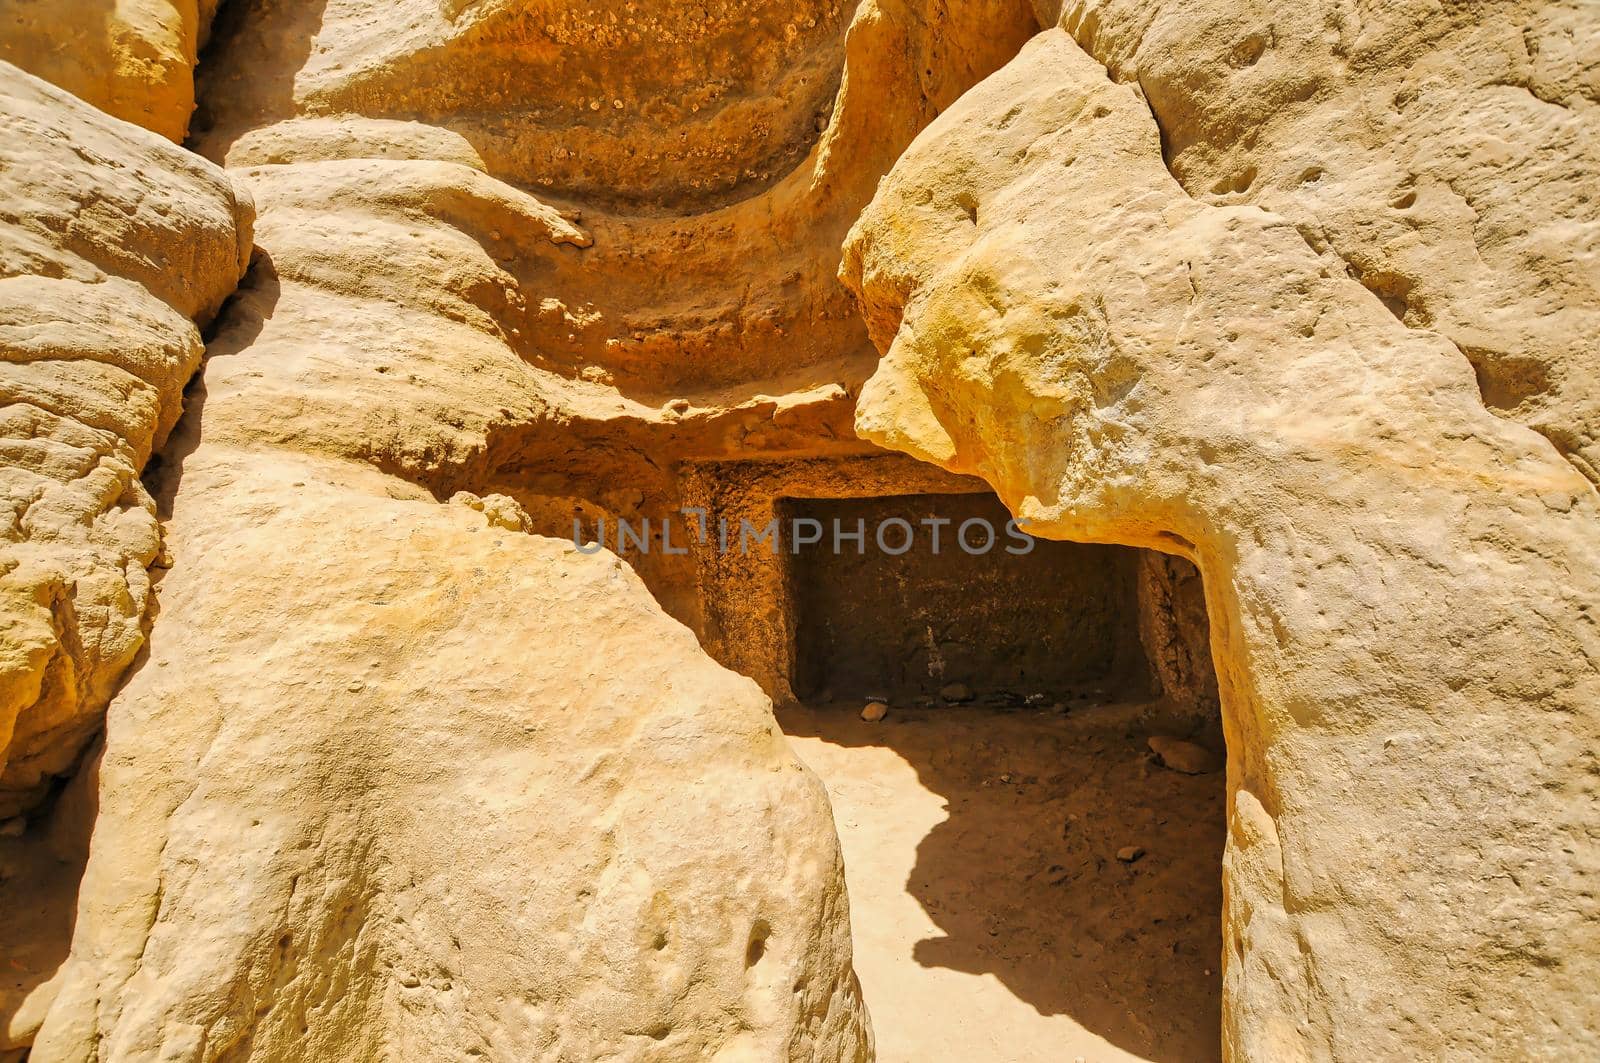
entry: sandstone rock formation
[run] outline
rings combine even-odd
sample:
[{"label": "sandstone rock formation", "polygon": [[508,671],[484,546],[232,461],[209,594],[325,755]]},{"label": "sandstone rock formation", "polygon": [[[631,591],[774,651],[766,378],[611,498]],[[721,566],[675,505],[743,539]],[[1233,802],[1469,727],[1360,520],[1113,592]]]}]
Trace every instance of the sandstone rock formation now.
[{"label": "sandstone rock formation", "polygon": [[250,249],[250,204],[219,169],[137,128],[109,119],[69,95],[6,64],[0,68],[0,377],[4,390],[4,455],[0,465],[7,501],[0,580],[6,638],[0,649],[0,820],[42,797],[52,777],[66,772],[94,732],[115,684],[142,645],[151,596],[147,567],[157,560],[161,542],[152,504],[138,473],[180,416],[182,388],[198,366],[203,344],[195,322],[206,322],[234,287]]},{"label": "sandstone rock formation", "polygon": [[1600,216],[1600,136],[1592,112],[1600,97],[1600,25],[1586,0],[1501,0],[1455,6],[1404,1],[1363,8],[1332,0],[1291,5],[1194,3],[1177,0],[1091,0],[1054,6],[1068,31],[1120,81],[1138,85],[1162,130],[1162,152],[1175,178],[1192,195],[1219,205],[1252,203],[1285,218],[1315,251],[1365,286],[1405,325],[1445,338],[1473,366],[1486,406],[1542,433],[1593,482],[1600,482],[1600,353],[1591,339],[1600,328]]},{"label": "sandstone rock formation", "polygon": [[1140,637],[1157,686],[1178,711],[1196,720],[1215,720],[1220,708],[1217,676],[1212,663],[1210,628],[1202,576],[1192,563],[1179,556],[1148,551],[1141,555],[1137,579],[1138,613]]},{"label": "sandstone rock formation", "polygon": [[[945,5],[923,1],[787,8],[725,3],[704,16],[670,7],[582,14],[560,5],[480,4],[453,13],[429,2],[385,6],[383,45],[368,5],[251,4],[221,18],[203,71],[196,147],[246,181],[259,203],[258,259],[213,342],[205,380],[216,429],[371,462],[448,498],[459,490],[515,498],[541,533],[572,537],[574,516],[592,533],[598,520],[658,521],[695,502],[695,466],[756,459],[783,461],[790,494],[841,482],[840,470],[817,460],[878,454],[852,432],[853,395],[877,358],[837,272],[842,237],[897,154],[925,123],[1013,53],[1037,24],[1022,0]],[[656,552],[630,558],[667,612],[691,626],[721,661],[752,673],[773,696],[785,695],[781,674],[743,667],[781,652],[777,633],[746,627],[724,637],[705,578],[715,561]],[[797,94],[750,102],[775,69],[792,71]],[[641,47],[665,58],[647,70],[637,61]],[[791,130],[780,151],[768,132]],[[697,144],[721,144],[712,163]],[[803,104],[803,122],[779,116]],[[952,479],[923,469],[912,480]]]},{"label": "sandstone rock formation", "polygon": [[1444,336],[1399,322],[1379,298],[1308,244],[1291,220],[1246,203],[1195,200],[1163,164],[1164,135],[1142,98],[1059,30],[1042,33],[1006,68],[960,99],[904,155],[853,232],[844,268],[886,357],[863,393],[856,423],[866,435],[961,473],[981,475],[1041,535],[1149,546],[1192,558],[1202,570],[1221,680],[1231,800],[1225,910],[1224,1041],[1233,1058],[1282,1060],[1450,1055],[1581,1056],[1597,1049],[1592,988],[1600,974],[1595,882],[1593,751],[1600,736],[1600,647],[1591,610],[1600,593],[1600,514],[1595,491],[1547,440],[1486,409],[1470,364]]},{"label": "sandstone rock formation", "polygon": [[144,127],[178,143],[183,142],[194,106],[193,68],[220,0],[117,0],[111,3],[82,0],[6,0],[0,7],[0,57],[70,92],[110,114]]},{"label": "sandstone rock formation", "polygon": [[[575,6],[550,0],[248,0],[157,0],[92,4],[0,3],[0,55],[56,84],[0,63],[0,472],[12,514],[0,536],[0,986],[0,1060],[432,1059],[867,1060],[874,1042],[853,969],[843,872],[826,796],[777,731],[769,699],[793,700],[792,570],[774,556],[664,551],[660,522],[686,508],[763,525],[791,501],[994,491],[1036,535],[1138,546],[1137,632],[1185,736],[1220,721],[1228,743],[1222,1044],[1229,1059],[1574,1058],[1600,1053],[1595,759],[1600,733],[1600,371],[1592,338],[1600,324],[1600,22],[1579,0],[1300,5],[1166,0],[724,0]],[[584,553],[569,541],[620,520],[655,522],[650,554]]]},{"label": "sandstone rock formation", "polygon": [[[14,1039],[45,1059],[318,1055],[435,1058],[442,1054],[854,1059],[871,1049],[850,963],[843,881],[824,796],[786,751],[756,688],[711,665],[622,569],[504,525],[569,534],[572,513],[659,512],[679,498],[672,463],[695,455],[852,452],[849,386],[870,372],[871,350],[835,274],[840,239],[899,144],[1020,43],[1032,17],[1016,3],[958,10],[968,27],[1003,9],[1010,27],[973,55],[940,56],[936,33],[865,8],[847,40],[839,10],[823,19],[813,95],[830,102],[842,78],[863,93],[821,125],[803,111],[791,146],[760,166],[726,129],[767,126],[769,105],[719,116],[701,135],[728,143],[736,164],[703,191],[699,157],[672,160],[680,176],[639,185],[664,202],[610,198],[611,215],[550,206],[512,182],[523,146],[479,158],[426,100],[399,119],[362,95],[282,94],[317,81],[295,46],[306,12],[263,4],[230,13],[211,65],[199,143],[232,166],[260,205],[253,268],[215,328],[203,381],[190,392],[185,433],[155,478],[173,496],[160,631],[111,716],[99,784],[100,807],[68,965],[25,1000]],[[442,112],[481,113],[503,90],[480,37],[465,40]],[[367,11],[351,5],[326,12],[322,43],[359,53]],[[693,620],[698,608],[692,563],[654,575],[662,601]],[[228,114],[283,119],[232,143]],[[793,333],[797,355],[779,365],[753,345]],[[414,40],[380,77],[411,84]],[[908,82],[886,109],[874,82]],[[613,114],[589,135],[617,140]],[[625,47],[607,58],[623,70],[635,61]]]},{"label": "sandstone rock formation", "polygon": [[158,487],[176,498],[168,528],[173,567],[162,582],[162,613],[149,656],[110,711],[93,852],[81,890],[72,956],[34,1048],[36,1059],[436,1059],[468,1054],[494,1059],[866,1059],[870,1044],[851,970],[843,882],[825,797],[786,747],[756,686],[706,660],[688,631],[661,615],[634,574],[614,557],[494,526],[467,505],[440,505],[423,492],[361,465],[198,440],[209,417],[187,422]]},{"label": "sandstone rock formation", "polygon": [[[495,433],[542,423],[561,449],[582,447],[585,417],[627,438],[614,390],[538,367],[517,338],[530,306],[549,315],[545,284],[591,237],[529,194],[455,161],[357,159],[263,167],[245,175],[264,208],[254,268],[217,330],[205,379],[191,394],[184,445],[168,449],[158,480],[175,495],[160,634],[112,714],[98,791],[99,811],[68,966],[23,1000],[9,1036],[41,1058],[175,1058],[483,1054],[495,1057],[866,1058],[871,1042],[851,971],[841,869],[824,796],[786,750],[757,688],[710,663],[623,570],[550,541],[488,528],[473,507],[439,505],[458,486],[491,496]],[[395,526],[407,533],[389,573],[368,563]],[[681,415],[633,402],[631,420],[665,429]],[[730,404],[766,417],[796,404],[756,396]],[[369,610],[399,601],[404,615],[385,638]],[[502,270],[490,248],[503,235],[518,273]],[[847,418],[838,387],[814,391]],[[360,648],[356,678],[335,675]]]}]

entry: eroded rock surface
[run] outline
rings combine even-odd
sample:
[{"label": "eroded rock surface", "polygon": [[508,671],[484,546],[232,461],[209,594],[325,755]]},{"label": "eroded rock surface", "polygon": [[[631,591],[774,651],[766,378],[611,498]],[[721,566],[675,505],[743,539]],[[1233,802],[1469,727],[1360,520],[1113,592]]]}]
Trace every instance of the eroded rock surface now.
[{"label": "eroded rock surface", "polygon": [[193,71],[199,47],[204,46],[219,0],[7,0],[0,8],[0,58],[60,87],[112,115],[144,127],[180,144],[184,140],[195,101]]},{"label": "eroded rock surface", "polygon": [[1232,1057],[1267,1060],[1453,1055],[1581,1056],[1597,1050],[1592,986],[1600,975],[1593,756],[1600,733],[1600,642],[1591,610],[1600,593],[1596,491],[1546,439],[1486,409],[1470,364],[1446,337],[1404,324],[1337,262],[1313,250],[1291,220],[1253,205],[1195,200],[1164,165],[1162,133],[1134,87],[1117,83],[1063,31],[1048,31],[938,119],[904,155],[853,233],[844,265],[886,357],[863,393],[856,424],[865,435],[960,472],[985,477],[1037,534],[1156,547],[1190,557],[1203,571],[1229,744],[1230,833],[1225,872],[1224,1043]]},{"label": "eroded rock surface", "polygon": [[484,253],[498,255],[526,298],[505,336],[520,358],[562,377],[587,381],[653,408],[681,397],[700,418],[754,395],[784,396],[865,378],[874,357],[846,292],[835,277],[841,241],[883,173],[918,130],[969,86],[1009,58],[1037,25],[1024,0],[810,2],[783,8],[734,0],[693,7],[661,3],[578,11],[556,3],[384,4],[347,0],[319,10],[295,3],[253,3],[223,18],[200,76],[206,111],[195,144],[208,157],[236,168],[342,160],[428,160],[478,168],[499,183],[575,214],[593,245],[531,281],[518,267],[515,226],[486,224]]},{"label": "eroded rock surface", "polygon": [[151,600],[148,567],[158,559],[161,539],[152,504],[138,473],[179,418],[183,386],[199,364],[203,344],[195,322],[209,320],[239,278],[250,244],[251,205],[221,170],[143,130],[118,121],[5,63],[0,68],[0,403],[0,478],[6,502],[0,542],[0,591],[6,638],[0,648],[0,819],[37,802],[54,776],[66,773],[95,729],[115,684],[141,647]]},{"label": "eroded rock surface", "polygon": [[[45,1059],[867,1059],[873,1043],[851,965],[841,866],[825,795],[785,747],[758,686],[712,663],[700,646],[784,698],[793,635],[774,558],[583,555],[560,537],[619,518],[660,520],[687,504],[766,522],[781,499],[969,491],[982,477],[1035,533],[1164,550],[1141,570],[1141,632],[1166,694],[1196,722],[1221,702],[1229,751],[1223,1048],[1235,1059],[1593,1056],[1600,935],[1596,898],[1597,572],[1597,28],[1581,3],[1219,5],[1168,0],[891,0],[573,6],[544,0],[264,0],[227,6],[205,62],[191,144],[223,171],[7,66],[0,77],[0,474],[12,515],[0,538],[0,878],[6,939],[40,913],[0,998],[0,1050]],[[111,112],[181,140],[192,102],[190,69],[215,5],[126,0],[110,11],[24,0],[6,7],[0,52]],[[112,704],[104,748],[47,814],[38,803],[77,759],[147,635],[153,566],[167,567],[147,657]],[[75,874],[87,819],[96,823],[74,919],[54,899]],[[166,545],[140,471],[158,450]],[[180,394],[248,257],[251,269],[213,328],[204,378]]]},{"label": "eroded rock surface", "polygon": [[[252,269],[214,329],[203,379],[191,390],[183,445],[169,448],[159,481],[174,499],[161,618],[148,660],[118,698],[107,733],[96,839],[83,884],[72,954],[33,1046],[40,1058],[399,1057],[854,1059],[870,1054],[870,1036],[851,970],[842,875],[824,794],[786,751],[758,689],[713,665],[624,570],[527,531],[570,533],[572,515],[657,513],[680,499],[677,463],[692,456],[863,454],[849,427],[852,387],[874,357],[835,272],[841,237],[898,148],[966,86],[1000,63],[1035,24],[1022,3],[902,10],[818,15],[817,38],[693,57],[680,81],[710,61],[748,80],[793,55],[831,107],[821,129],[804,100],[795,137],[773,146],[767,130],[788,104],[732,104],[701,132],[689,106],[680,132],[726,142],[725,172],[694,153],[594,210],[537,190],[548,168],[517,163],[552,133],[528,114],[489,150],[463,149],[511,77],[550,77],[521,64],[542,30],[504,12],[335,4],[320,13],[252,4],[219,29],[198,141],[252,190],[261,208]],[[696,619],[692,561],[640,564],[674,613]],[[626,158],[625,122],[614,107],[568,130]],[[983,48],[942,55],[936,28],[988,19]],[[595,177],[572,171],[563,191],[578,196]],[[478,58],[502,37],[508,66]],[[379,106],[366,83],[390,85]]]},{"label": "eroded rock surface", "polygon": [[825,796],[787,748],[758,687],[707,660],[688,631],[662,615],[631,570],[610,555],[582,556],[570,544],[500,528],[467,505],[440,505],[422,491],[358,464],[202,443],[189,428],[159,486],[177,494],[168,529],[175,565],[162,583],[162,613],[149,656],[110,711],[94,849],[83,885],[71,960],[34,1051],[39,1059],[433,1059],[466,1054],[495,1059],[867,1059],[870,1042],[852,972],[842,874]]},{"label": "eroded rock surface", "polygon": [[1151,551],[1141,554],[1137,577],[1137,595],[1140,638],[1156,684],[1175,710],[1194,720],[1213,720],[1218,716],[1219,697],[1202,576],[1192,563],[1181,557]]},{"label": "eroded rock surface", "polygon": [[[247,182],[260,204],[259,257],[213,343],[205,380],[218,431],[369,461],[447,498],[459,490],[515,498],[541,533],[572,537],[573,528],[676,517],[696,486],[688,464],[728,458],[798,461],[875,453],[851,428],[854,395],[877,358],[837,272],[842,238],[897,154],[934,115],[1010,56],[1037,24],[1022,0],[935,4],[918,1],[784,9],[727,3],[702,17],[645,4],[636,12],[577,13],[542,5],[478,5],[453,13],[429,4],[331,4],[319,16],[297,4],[256,3],[224,15],[200,77],[206,114],[196,128],[196,146]],[[726,646],[705,603],[695,558],[629,556],[667,611],[691,626],[726,664],[759,655]],[[773,136],[796,97],[753,88],[770,68],[791,71],[805,119],[797,150],[779,149]],[[729,152],[772,151],[754,178],[680,146],[716,142]],[[634,180],[591,202],[596,180],[640,166]],[[545,86],[513,107],[506,81]],[[587,87],[601,80],[611,87],[598,110]],[[764,689],[781,696],[781,679],[761,671]],[[644,69],[636,56],[646,46],[662,60]],[[568,38],[577,33],[595,44],[581,55]],[[809,98],[826,99],[819,130]],[[376,96],[367,83],[403,86]]]},{"label": "eroded rock surface", "polygon": [[1118,81],[1138,84],[1162,129],[1164,155],[1176,179],[1193,195],[1214,204],[1254,203],[1289,220],[1311,248],[1361,283],[1403,324],[1441,336],[1472,365],[1488,408],[1542,433],[1594,483],[1600,477],[1600,265],[1600,23],[1587,0],[1514,0],[1442,5],[1413,0],[1364,6],[1329,0],[1293,4],[1190,2],[1186,0],[1089,0],[1060,5],[1063,23]]}]

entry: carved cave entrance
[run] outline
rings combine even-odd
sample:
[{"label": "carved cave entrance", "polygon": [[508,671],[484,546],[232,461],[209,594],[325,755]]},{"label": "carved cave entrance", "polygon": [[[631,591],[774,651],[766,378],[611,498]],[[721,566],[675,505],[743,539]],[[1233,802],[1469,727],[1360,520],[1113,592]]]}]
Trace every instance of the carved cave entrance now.
[{"label": "carved cave entrance", "polygon": [[1110,546],[1028,539],[992,494],[784,501],[780,526],[821,528],[822,540],[791,551],[788,581],[795,636],[792,689],[803,700],[884,698],[901,705],[931,706],[944,702],[1008,705],[1044,704],[1115,689],[1143,697],[1150,691],[1136,618],[1136,551]]},{"label": "carved cave entrance", "polygon": [[[1040,540],[1021,554],[998,499],[954,478],[911,480],[913,493],[895,493],[893,469],[879,464],[819,477],[816,468],[718,469],[711,510],[763,525],[775,515],[784,538],[781,552],[713,560],[706,571],[707,614],[722,653],[769,686],[792,744],[828,787],[845,856],[857,964],[884,1058],[1084,1058],[1205,1059],[1220,1055],[1220,867],[1224,838],[1223,745],[1199,573],[1187,561],[1133,548]],[[1202,775],[1173,770],[1149,750],[1151,736],[1184,739],[1211,756]],[[888,716],[875,723],[860,718],[868,698],[886,699]]]}]

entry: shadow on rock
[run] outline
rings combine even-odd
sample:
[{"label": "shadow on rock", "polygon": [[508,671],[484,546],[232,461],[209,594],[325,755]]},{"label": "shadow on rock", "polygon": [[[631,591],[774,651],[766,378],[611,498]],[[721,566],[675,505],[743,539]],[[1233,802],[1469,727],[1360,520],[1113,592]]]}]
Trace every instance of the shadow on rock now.
[{"label": "shadow on rock", "polygon": [[[1045,1015],[1068,1015],[1086,1029],[1148,1060],[1194,1061],[1220,1058],[1221,857],[1225,835],[1223,775],[1185,775],[1162,767],[1146,752],[1146,737],[1161,730],[1139,705],[1097,706],[1067,713],[979,708],[893,709],[883,723],[862,722],[853,703],[822,708],[797,707],[777,711],[786,733],[849,748],[886,745],[915,769],[921,785],[944,799],[948,816],[917,843],[915,867],[904,887],[944,933],[915,944],[916,964],[997,977],[1012,994]],[[860,815],[895,815],[892,805],[860,811]]]}]

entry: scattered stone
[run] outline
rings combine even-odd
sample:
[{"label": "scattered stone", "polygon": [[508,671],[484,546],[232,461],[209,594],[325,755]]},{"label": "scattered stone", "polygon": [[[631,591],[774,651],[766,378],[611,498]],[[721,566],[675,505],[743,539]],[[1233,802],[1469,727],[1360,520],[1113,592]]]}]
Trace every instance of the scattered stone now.
[{"label": "scattered stone", "polygon": [[939,694],[944,701],[954,703],[962,703],[972,700],[973,696],[971,689],[967,685],[960,683],[952,683],[941,687]]},{"label": "scattered stone", "polygon": [[1198,744],[1174,737],[1157,735],[1149,738],[1147,744],[1163,767],[1186,774],[1197,775],[1215,772],[1222,767],[1221,758]]},{"label": "scattered stone", "polygon": [[883,720],[887,714],[888,708],[883,702],[872,701],[867,703],[860,714],[860,718],[867,722],[877,722]]},{"label": "scattered stone", "polygon": [[1133,845],[1129,845],[1117,850],[1116,857],[1119,861],[1130,864],[1137,861],[1145,855],[1145,851],[1141,846]]}]

